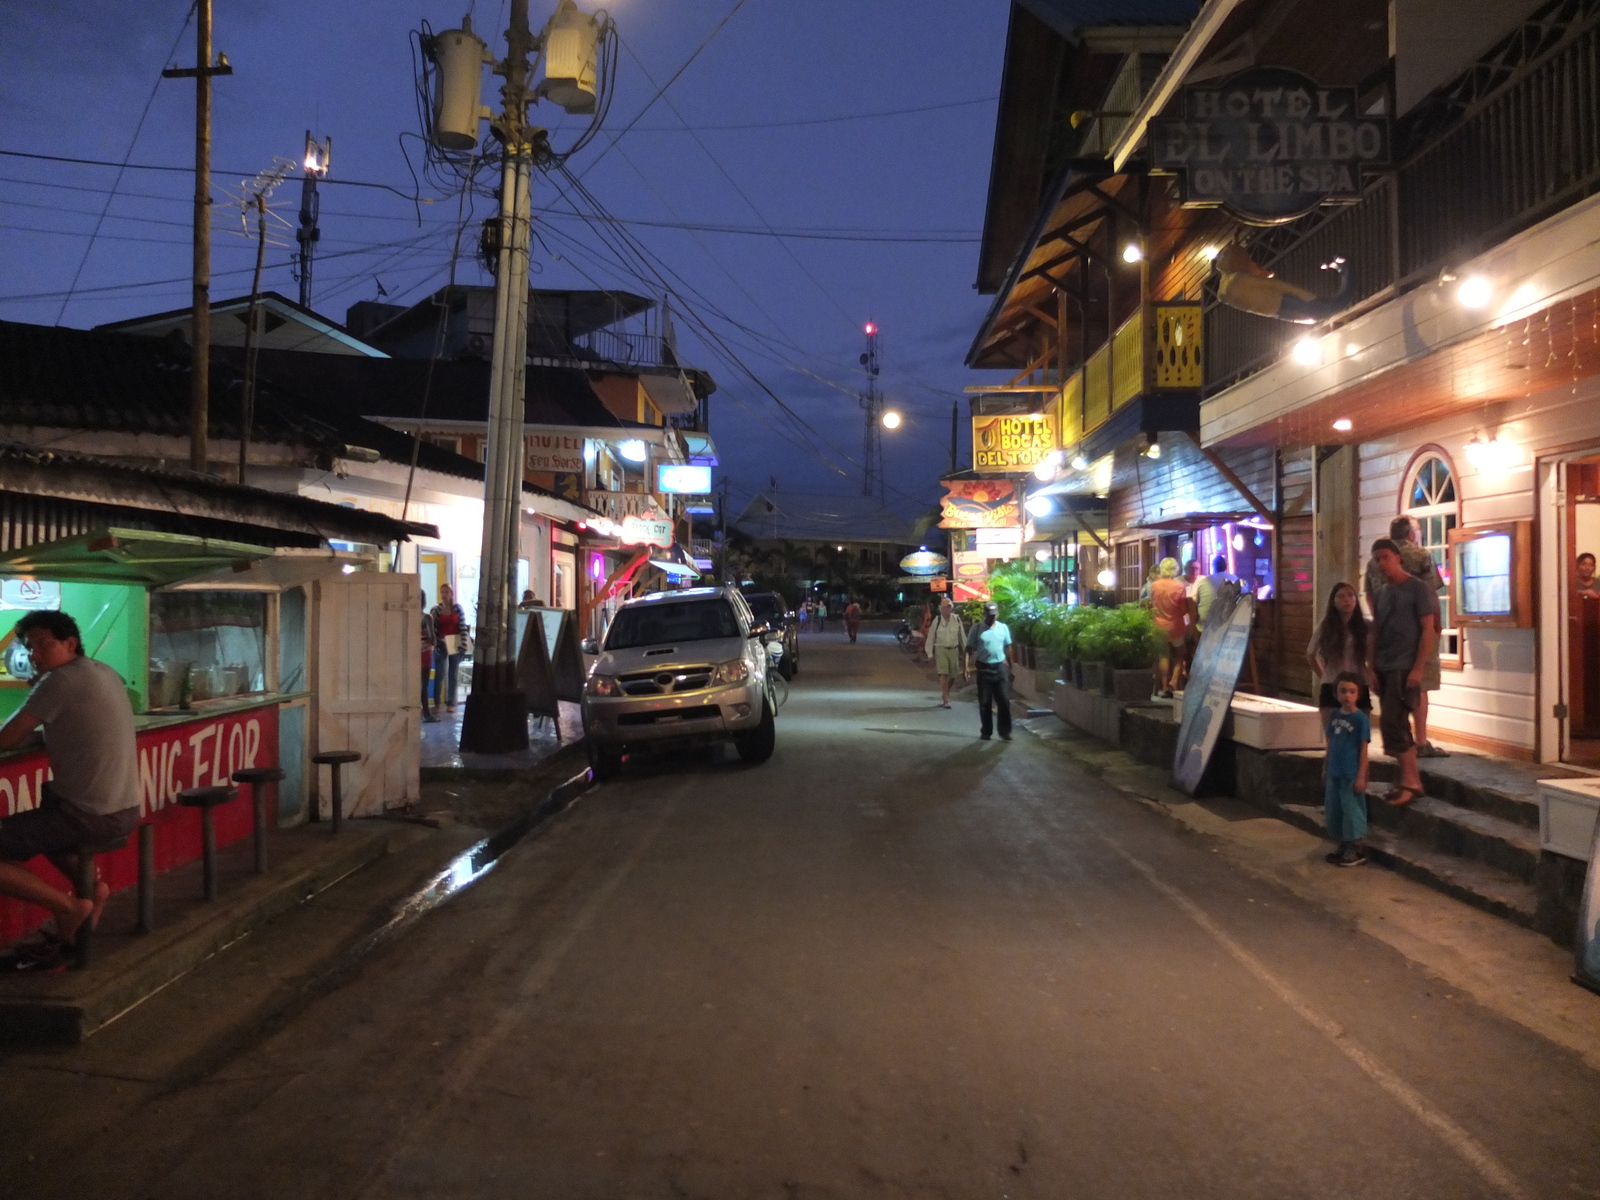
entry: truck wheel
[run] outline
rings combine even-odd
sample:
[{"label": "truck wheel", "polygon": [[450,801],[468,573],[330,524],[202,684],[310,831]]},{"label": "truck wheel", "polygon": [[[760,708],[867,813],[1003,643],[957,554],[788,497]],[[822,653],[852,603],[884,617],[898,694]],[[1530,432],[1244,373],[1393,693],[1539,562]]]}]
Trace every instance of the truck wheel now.
[{"label": "truck wheel", "polygon": [[780,664],[780,672],[785,680],[792,680],[797,673],[798,667],[797,659],[789,655],[785,655]]},{"label": "truck wheel", "polygon": [[618,751],[605,749],[591,745],[588,749],[588,757],[593,778],[598,783],[615,777],[620,771],[623,755]]},{"label": "truck wheel", "polygon": [[761,722],[755,729],[736,735],[735,746],[742,761],[748,764],[758,764],[767,761],[773,754],[775,747],[775,720],[770,706],[764,699]]}]

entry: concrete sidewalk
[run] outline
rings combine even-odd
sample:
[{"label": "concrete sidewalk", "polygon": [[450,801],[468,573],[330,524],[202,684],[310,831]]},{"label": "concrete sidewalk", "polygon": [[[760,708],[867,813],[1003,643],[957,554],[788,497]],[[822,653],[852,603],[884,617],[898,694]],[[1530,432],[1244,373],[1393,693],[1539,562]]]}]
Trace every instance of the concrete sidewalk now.
[{"label": "concrete sidewalk", "polygon": [[461,777],[462,772],[478,773],[490,777],[502,777],[536,768],[543,761],[564,748],[580,741],[582,737],[580,705],[560,701],[561,715],[559,726],[548,719],[530,718],[529,748],[515,753],[494,755],[463,753],[459,749],[461,720],[464,714],[465,699],[463,695],[455,712],[437,711],[438,722],[422,724],[421,768],[424,779],[442,780]]}]

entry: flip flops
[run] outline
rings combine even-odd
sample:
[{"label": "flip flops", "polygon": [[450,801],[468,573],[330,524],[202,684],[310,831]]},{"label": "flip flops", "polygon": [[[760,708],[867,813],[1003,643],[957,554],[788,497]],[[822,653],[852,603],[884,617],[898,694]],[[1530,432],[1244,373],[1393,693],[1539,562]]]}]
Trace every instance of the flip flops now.
[{"label": "flip flops", "polygon": [[1404,785],[1400,785],[1382,797],[1384,803],[1396,807],[1405,806],[1422,797],[1424,793],[1421,788],[1415,788]]}]

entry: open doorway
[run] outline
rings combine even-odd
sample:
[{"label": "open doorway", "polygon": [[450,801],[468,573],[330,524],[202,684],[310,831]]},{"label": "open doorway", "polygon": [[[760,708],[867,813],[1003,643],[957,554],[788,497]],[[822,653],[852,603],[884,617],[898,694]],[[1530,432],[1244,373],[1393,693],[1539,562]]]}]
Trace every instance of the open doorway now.
[{"label": "open doorway", "polygon": [[1578,765],[1600,767],[1600,581],[1596,581],[1595,560],[1600,553],[1600,455],[1566,463],[1566,534],[1562,568],[1566,631],[1565,643],[1568,728],[1565,759]]},{"label": "open doorway", "polygon": [[427,607],[430,609],[438,603],[440,586],[448,584],[454,589],[454,579],[451,560],[452,556],[447,552],[423,550],[419,553],[419,576]]}]

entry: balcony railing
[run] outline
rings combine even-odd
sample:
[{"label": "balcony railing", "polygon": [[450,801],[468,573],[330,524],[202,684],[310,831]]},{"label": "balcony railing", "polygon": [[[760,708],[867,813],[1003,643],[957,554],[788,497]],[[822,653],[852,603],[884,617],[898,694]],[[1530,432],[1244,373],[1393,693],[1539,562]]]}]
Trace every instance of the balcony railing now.
[{"label": "balcony railing", "polygon": [[[1317,213],[1254,238],[1250,247],[1258,262],[1284,280],[1323,294],[1333,282],[1320,266],[1340,254],[1355,274],[1350,301],[1353,306],[1392,290],[1399,292],[1465,258],[1469,258],[1591,193],[1600,185],[1600,24],[1590,23],[1412,155],[1394,172],[1374,182],[1356,204]],[[1218,391],[1278,360],[1300,333],[1299,328],[1225,307],[1210,297],[1205,321],[1210,357],[1206,388]]]},{"label": "balcony railing", "polygon": [[1197,306],[1191,303],[1174,302],[1154,305],[1136,313],[1119,327],[1110,341],[1089,357],[1084,367],[1066,380],[1061,393],[1060,435],[1063,446],[1072,446],[1103,424],[1118,410],[1149,391],[1195,391],[1200,383],[1203,357]]}]

